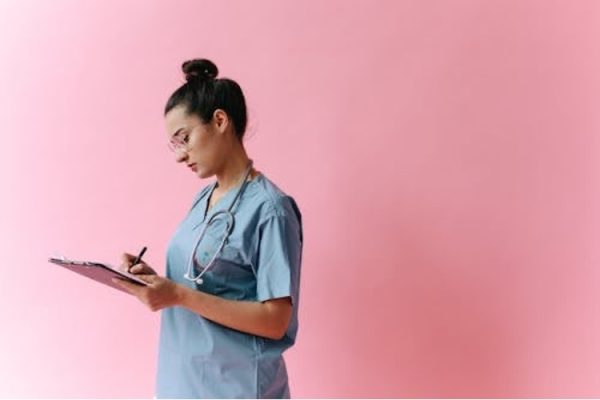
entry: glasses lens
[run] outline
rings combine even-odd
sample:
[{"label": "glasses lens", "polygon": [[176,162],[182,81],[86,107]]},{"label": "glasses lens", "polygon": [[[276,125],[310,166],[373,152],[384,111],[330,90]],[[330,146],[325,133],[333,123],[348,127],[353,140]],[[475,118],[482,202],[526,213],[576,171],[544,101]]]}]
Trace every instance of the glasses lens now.
[{"label": "glasses lens", "polygon": [[177,134],[169,141],[169,148],[174,152],[183,151],[187,150],[188,142],[189,142],[189,138],[190,132],[184,133],[181,132]]},{"label": "glasses lens", "polygon": [[186,149],[186,144],[179,139],[172,139],[167,143],[170,150],[174,152],[176,152],[181,151]]}]

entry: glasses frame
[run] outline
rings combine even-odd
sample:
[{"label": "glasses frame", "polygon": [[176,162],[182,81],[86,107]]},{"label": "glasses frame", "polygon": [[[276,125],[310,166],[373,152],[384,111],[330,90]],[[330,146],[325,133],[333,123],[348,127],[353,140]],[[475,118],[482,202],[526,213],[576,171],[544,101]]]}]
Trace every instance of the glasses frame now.
[{"label": "glasses frame", "polygon": [[180,153],[189,151],[189,139],[191,135],[201,123],[195,125],[181,130],[172,137],[167,143],[169,150],[175,153]]}]

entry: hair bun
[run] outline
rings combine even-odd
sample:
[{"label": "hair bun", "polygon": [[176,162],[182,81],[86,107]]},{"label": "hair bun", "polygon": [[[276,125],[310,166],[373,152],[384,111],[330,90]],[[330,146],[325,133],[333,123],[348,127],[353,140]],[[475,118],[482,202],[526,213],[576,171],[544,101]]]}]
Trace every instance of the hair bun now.
[{"label": "hair bun", "polygon": [[182,69],[185,75],[186,81],[198,80],[203,81],[211,80],[216,78],[218,74],[218,69],[216,65],[211,61],[207,59],[194,59],[183,62]]}]

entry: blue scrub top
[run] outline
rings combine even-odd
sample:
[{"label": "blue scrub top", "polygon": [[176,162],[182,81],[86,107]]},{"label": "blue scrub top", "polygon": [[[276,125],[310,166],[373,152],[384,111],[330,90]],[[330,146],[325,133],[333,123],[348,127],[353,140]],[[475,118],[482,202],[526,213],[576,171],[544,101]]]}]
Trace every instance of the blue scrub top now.
[{"label": "blue scrub top", "polygon": [[[204,282],[199,285],[183,277],[194,244],[203,226],[215,212],[229,207],[237,192],[237,187],[230,190],[207,212],[207,202],[216,182],[205,187],[196,195],[191,209],[174,234],[168,246],[166,276],[177,283],[231,300],[260,301],[288,296],[292,297],[293,313],[287,332],[281,340],[274,340],[238,331],[213,322],[180,306],[163,309],[161,315],[156,393],[156,398],[290,398],[290,393],[286,368],[282,353],[294,344],[298,327],[299,284],[303,241],[301,215],[296,202],[261,173],[253,179],[246,182],[246,187],[232,210],[235,218],[234,228],[215,263],[203,276]],[[220,231],[211,225],[196,252],[196,258],[203,266],[221,241]]]}]

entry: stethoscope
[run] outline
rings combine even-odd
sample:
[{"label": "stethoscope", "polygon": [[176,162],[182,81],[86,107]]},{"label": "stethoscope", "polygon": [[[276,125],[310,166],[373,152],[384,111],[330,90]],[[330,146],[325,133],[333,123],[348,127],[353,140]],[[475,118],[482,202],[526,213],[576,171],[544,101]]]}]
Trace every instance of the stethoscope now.
[{"label": "stethoscope", "polygon": [[[183,277],[198,284],[204,283],[202,277],[214,263],[217,257],[220,253],[230,234],[233,229],[234,222],[235,222],[233,213],[231,211],[245,188],[247,183],[247,179],[252,169],[253,161],[249,159],[249,163],[242,179],[242,183],[239,188],[233,200],[228,208],[224,210],[219,210],[212,215],[202,229],[194,245],[188,261],[187,270]],[[197,276],[193,277],[196,252],[199,245],[206,233],[209,227],[219,221],[220,218],[224,218],[226,225],[223,237],[216,251],[207,264]]]}]

